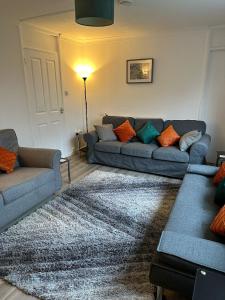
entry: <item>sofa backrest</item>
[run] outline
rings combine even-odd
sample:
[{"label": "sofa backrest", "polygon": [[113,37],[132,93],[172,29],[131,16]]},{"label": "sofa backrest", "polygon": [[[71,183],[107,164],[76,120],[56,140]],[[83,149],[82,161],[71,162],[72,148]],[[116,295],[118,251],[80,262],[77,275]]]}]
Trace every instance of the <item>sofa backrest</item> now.
[{"label": "sofa backrest", "polygon": [[107,115],[103,117],[102,123],[105,124],[112,124],[114,129],[115,128],[117,127],[127,120],[129,120],[129,121],[133,128],[134,126],[134,118],[130,117],[118,116],[109,116]]},{"label": "sofa backrest", "polygon": [[18,142],[16,134],[14,130],[12,129],[3,129],[5,130],[0,130],[0,147],[3,147],[11,151],[16,152],[18,151]]},{"label": "sofa backrest", "polygon": [[164,127],[164,123],[162,119],[146,118],[137,118],[135,119],[134,128],[137,133],[149,120],[155,128],[161,133],[161,131],[162,131]]},{"label": "sofa backrest", "polygon": [[164,129],[166,129],[169,125],[173,125],[174,128],[179,135],[182,135],[190,131],[197,130],[202,132],[203,136],[206,132],[206,124],[204,121],[192,120],[168,120],[164,122]]}]

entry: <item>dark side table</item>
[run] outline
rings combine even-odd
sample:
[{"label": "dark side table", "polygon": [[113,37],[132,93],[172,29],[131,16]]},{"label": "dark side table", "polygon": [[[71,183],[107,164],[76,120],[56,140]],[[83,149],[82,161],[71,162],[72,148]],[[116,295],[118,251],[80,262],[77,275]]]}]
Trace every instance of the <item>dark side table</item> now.
[{"label": "dark side table", "polygon": [[224,162],[225,162],[225,151],[217,151],[217,155],[216,166],[218,166]]},{"label": "dark side table", "polygon": [[192,300],[224,300],[225,298],[225,274],[214,271],[209,271],[201,269],[200,268],[197,272],[195,281],[194,292]]}]

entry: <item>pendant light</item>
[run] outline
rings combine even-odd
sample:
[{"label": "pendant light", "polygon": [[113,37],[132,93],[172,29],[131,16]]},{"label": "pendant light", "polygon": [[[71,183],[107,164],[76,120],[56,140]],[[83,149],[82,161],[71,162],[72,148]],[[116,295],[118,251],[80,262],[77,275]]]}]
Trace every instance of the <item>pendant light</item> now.
[{"label": "pendant light", "polygon": [[75,0],[75,12],[76,22],[81,25],[97,27],[106,26],[112,25],[114,22],[114,0]]}]

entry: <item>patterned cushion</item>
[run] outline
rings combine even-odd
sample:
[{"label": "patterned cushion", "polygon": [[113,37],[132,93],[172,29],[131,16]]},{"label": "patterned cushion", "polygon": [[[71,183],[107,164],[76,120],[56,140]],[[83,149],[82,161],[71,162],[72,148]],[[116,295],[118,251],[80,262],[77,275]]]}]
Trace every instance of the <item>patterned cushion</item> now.
[{"label": "patterned cushion", "polygon": [[121,142],[127,142],[131,140],[135,135],[136,137],[136,133],[130,123],[129,120],[127,120],[119,126],[115,129],[114,128],[114,132],[117,136]]},{"label": "patterned cushion", "polygon": [[0,147],[0,169],[1,171],[5,171],[7,174],[13,172],[13,170],[15,166],[16,162],[16,158],[17,156],[15,152],[12,152],[4,148]]},{"label": "patterned cushion", "polygon": [[225,163],[223,163],[220,167],[213,180],[213,182],[216,186],[217,185],[225,178]]},{"label": "patterned cushion", "polygon": [[220,235],[225,236],[225,206],[223,206],[213,221],[210,227],[211,231],[215,233]]},{"label": "patterned cushion", "polygon": [[172,125],[171,125],[166,129],[165,129],[157,139],[161,146],[164,147],[168,147],[173,145],[180,140],[180,137],[174,129]]}]

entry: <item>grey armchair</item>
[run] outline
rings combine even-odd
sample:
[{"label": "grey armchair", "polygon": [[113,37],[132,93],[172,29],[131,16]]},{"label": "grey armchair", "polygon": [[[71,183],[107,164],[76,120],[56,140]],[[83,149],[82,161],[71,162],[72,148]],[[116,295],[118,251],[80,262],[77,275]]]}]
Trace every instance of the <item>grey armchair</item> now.
[{"label": "grey armchair", "polygon": [[0,231],[2,231],[17,220],[26,213],[37,206],[60,190],[61,186],[60,162],[61,154],[59,150],[27,148],[19,147],[17,137],[15,131],[11,129],[6,129],[4,130],[0,130],[0,146],[8,149],[17,153],[17,160],[16,167],[13,173],[8,174],[0,173]]}]

